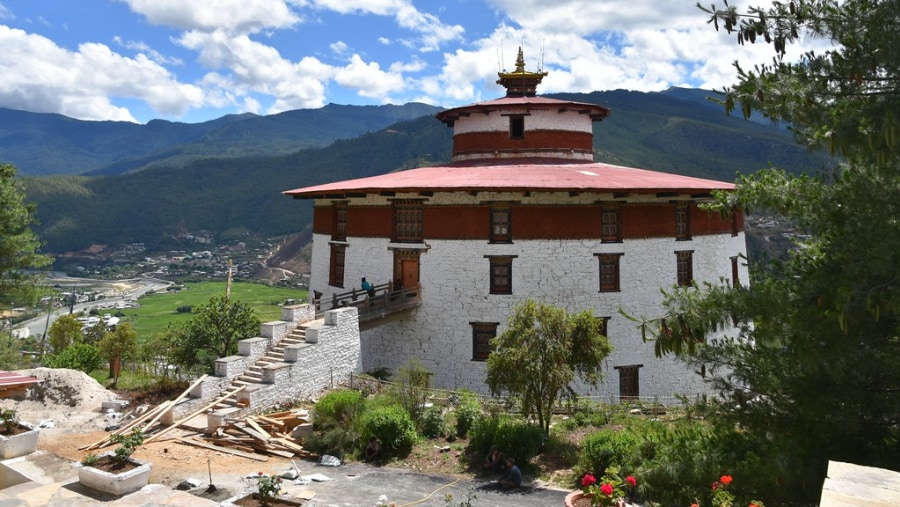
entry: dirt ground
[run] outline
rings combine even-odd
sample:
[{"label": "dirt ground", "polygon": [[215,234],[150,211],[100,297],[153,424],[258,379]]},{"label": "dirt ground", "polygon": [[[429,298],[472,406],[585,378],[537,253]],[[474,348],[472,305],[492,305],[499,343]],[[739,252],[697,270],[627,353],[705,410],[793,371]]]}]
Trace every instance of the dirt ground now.
[{"label": "dirt ground", "polygon": [[[40,388],[29,390],[25,398],[0,400],[0,408],[16,408],[21,420],[36,424],[44,424],[39,436],[39,449],[72,461],[79,461],[87,454],[109,451],[115,448],[111,444],[92,451],[80,449],[104,440],[110,434],[103,429],[116,420],[101,410],[103,402],[121,398],[117,394],[106,389],[86,374],[73,370],[39,368],[19,372],[44,379]],[[145,443],[133,454],[137,459],[149,461],[153,464],[151,482],[164,484],[173,488],[188,478],[202,482],[204,490],[211,483],[217,488],[199,495],[215,500],[223,500],[250,485],[243,478],[261,472],[268,474],[281,473],[296,466],[304,475],[317,466],[315,460],[289,459],[267,456],[264,462],[192,446],[179,442],[175,438],[201,434],[205,428],[205,419],[201,416],[191,424],[197,429],[181,428],[172,430],[157,441]],[[471,468],[466,464],[479,458],[466,455],[466,440],[449,443],[439,439],[419,443],[407,457],[392,461],[384,466],[398,468],[411,472],[467,479],[487,477],[477,467]],[[534,480],[536,485],[553,487],[557,477],[565,477],[566,472],[551,458],[543,457],[534,473],[548,480]],[[139,406],[129,406],[123,413],[139,408]]]}]

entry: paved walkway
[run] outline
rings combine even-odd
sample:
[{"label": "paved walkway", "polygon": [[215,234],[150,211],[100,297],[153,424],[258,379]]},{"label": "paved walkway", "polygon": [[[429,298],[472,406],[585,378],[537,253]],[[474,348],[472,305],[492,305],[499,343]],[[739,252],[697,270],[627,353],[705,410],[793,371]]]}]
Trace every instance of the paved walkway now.
[{"label": "paved walkway", "polygon": [[[318,476],[329,479],[300,485],[286,480],[282,491],[290,497],[309,500],[303,505],[310,507],[372,507],[383,494],[389,502],[396,502],[397,506],[447,506],[445,495],[453,495],[452,505],[457,505],[474,494],[473,505],[480,507],[531,507],[562,506],[567,491],[540,488],[529,485],[510,491],[499,489],[492,481],[460,480],[450,477],[425,475],[389,467],[376,467],[353,463],[333,467],[321,466],[304,460],[299,466],[302,477]],[[256,488],[252,482],[243,480],[239,470],[217,475],[218,494],[202,496],[208,485],[204,484],[192,491],[179,491],[162,484],[151,484],[139,491],[122,497],[116,497],[97,492],[81,485],[77,479],[77,472],[70,462],[41,450],[28,456],[5,461],[0,480],[16,484],[0,489],[0,507],[219,507],[225,493],[229,496]]]}]

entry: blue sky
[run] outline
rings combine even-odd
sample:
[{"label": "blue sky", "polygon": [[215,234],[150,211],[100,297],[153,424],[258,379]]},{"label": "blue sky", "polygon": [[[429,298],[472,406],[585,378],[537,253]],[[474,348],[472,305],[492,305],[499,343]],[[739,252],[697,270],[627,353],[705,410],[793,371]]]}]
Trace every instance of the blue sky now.
[{"label": "blue sky", "polygon": [[616,89],[656,91],[673,86],[719,88],[735,82],[734,59],[746,64],[771,60],[771,51],[762,45],[738,47],[732,37],[714,30],[692,0],[247,0],[0,0],[0,107],[61,114],[84,120],[114,120],[144,123],[156,119],[197,123],[234,113],[272,114],[288,110],[322,107],[327,104],[400,104],[416,101],[449,108],[503,95],[495,83],[499,69],[513,69],[518,46],[523,46],[528,69],[549,71],[538,93],[577,92]]}]

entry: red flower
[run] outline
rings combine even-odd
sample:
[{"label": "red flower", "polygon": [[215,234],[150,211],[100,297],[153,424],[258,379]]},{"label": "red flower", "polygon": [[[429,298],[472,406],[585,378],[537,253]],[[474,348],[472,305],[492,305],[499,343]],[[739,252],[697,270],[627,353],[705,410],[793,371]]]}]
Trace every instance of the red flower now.
[{"label": "red flower", "polygon": [[728,475],[724,475],[720,478],[720,482],[725,486],[728,486],[732,481],[732,476]]},{"label": "red flower", "polygon": [[582,487],[588,487],[593,485],[597,482],[595,477],[593,475],[589,474],[585,474],[582,479],[581,483]]},{"label": "red flower", "polygon": [[612,496],[614,489],[613,485],[609,483],[606,483],[601,486],[600,491],[603,495],[610,496]]},{"label": "red flower", "polygon": [[715,491],[718,489],[719,485],[719,483],[718,482],[714,482],[711,487],[712,490]]},{"label": "red flower", "polygon": [[625,482],[631,487],[635,487],[637,483],[636,479],[632,476],[631,477],[630,475],[625,478]]},{"label": "red flower", "polygon": [[689,507],[699,507],[699,504],[695,503],[694,503]]}]

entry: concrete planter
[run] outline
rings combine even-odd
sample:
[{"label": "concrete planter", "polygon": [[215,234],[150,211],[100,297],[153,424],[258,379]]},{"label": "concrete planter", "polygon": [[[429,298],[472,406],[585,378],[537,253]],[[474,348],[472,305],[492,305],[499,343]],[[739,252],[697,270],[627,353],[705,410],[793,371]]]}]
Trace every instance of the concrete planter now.
[{"label": "concrete planter", "polygon": [[20,422],[18,426],[29,429],[26,432],[13,435],[0,435],[0,459],[10,459],[30,454],[36,450],[39,436],[39,429],[28,423]]},{"label": "concrete planter", "polygon": [[[86,487],[118,496],[125,495],[136,491],[148,484],[151,472],[151,464],[129,458],[129,462],[140,465],[130,470],[119,473],[112,473],[79,463],[74,464],[78,470],[78,481]],[[102,456],[110,455],[113,453],[106,453]]]}]

